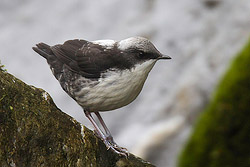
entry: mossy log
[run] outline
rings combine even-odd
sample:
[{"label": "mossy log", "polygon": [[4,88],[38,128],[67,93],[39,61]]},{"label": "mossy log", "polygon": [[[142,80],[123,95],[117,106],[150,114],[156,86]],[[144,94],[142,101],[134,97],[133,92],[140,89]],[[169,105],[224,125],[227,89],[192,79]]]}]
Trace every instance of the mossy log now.
[{"label": "mossy log", "polygon": [[250,167],[250,40],[247,45],[231,64],[231,66],[219,85],[217,89],[214,97],[208,107],[202,115],[198,122],[192,135],[179,159],[179,167]]},{"label": "mossy log", "polygon": [[47,167],[47,166],[88,167],[152,167],[153,165],[131,154],[126,158],[118,155],[107,149],[101,140],[95,136],[93,132],[80,124],[71,117],[61,111],[57,108],[52,99],[44,90],[30,86],[8,73],[4,70],[0,69],[0,166],[3,167],[19,167],[23,166],[28,167],[42,166]]}]

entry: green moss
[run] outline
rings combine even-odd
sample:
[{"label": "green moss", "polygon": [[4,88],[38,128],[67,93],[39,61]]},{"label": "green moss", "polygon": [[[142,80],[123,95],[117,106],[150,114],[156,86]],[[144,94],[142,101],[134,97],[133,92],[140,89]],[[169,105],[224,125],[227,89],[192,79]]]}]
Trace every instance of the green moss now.
[{"label": "green moss", "polygon": [[109,167],[118,166],[117,162],[123,161],[125,166],[138,167],[151,167],[154,166],[132,155],[130,155],[127,159],[118,155],[107,149],[101,140],[95,136],[93,132],[82,126],[72,118],[58,109],[55,105],[51,97],[43,90],[27,85],[18,79],[3,70],[0,70],[0,166],[64,166]]},{"label": "green moss", "polygon": [[0,71],[6,71],[8,70],[4,69],[5,66],[1,64],[1,60],[0,62]]},{"label": "green moss", "polygon": [[181,155],[179,161],[179,167],[250,167],[250,87],[250,40],[247,45],[239,55],[235,59],[232,63],[230,68],[219,85],[216,91],[215,96],[199,120],[194,130],[194,132]]}]

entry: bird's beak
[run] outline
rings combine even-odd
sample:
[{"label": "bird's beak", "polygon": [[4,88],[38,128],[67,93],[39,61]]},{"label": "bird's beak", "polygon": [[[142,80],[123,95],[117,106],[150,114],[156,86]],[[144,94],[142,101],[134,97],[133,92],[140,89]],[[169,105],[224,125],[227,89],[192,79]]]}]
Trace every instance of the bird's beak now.
[{"label": "bird's beak", "polygon": [[163,55],[163,53],[161,56],[157,58],[157,60],[164,59],[171,59],[171,57],[167,55]]}]

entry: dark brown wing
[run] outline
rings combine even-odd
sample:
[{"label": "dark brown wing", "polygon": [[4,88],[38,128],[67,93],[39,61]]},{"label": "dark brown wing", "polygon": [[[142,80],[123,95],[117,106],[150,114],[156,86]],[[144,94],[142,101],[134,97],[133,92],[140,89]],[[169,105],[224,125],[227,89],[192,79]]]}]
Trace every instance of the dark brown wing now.
[{"label": "dark brown wing", "polygon": [[72,70],[80,74],[84,77],[89,78],[99,78],[102,72],[106,71],[109,69],[114,69],[112,68],[121,69],[130,68],[133,62],[129,61],[129,56],[126,57],[122,56],[118,49],[117,49],[115,45],[113,49],[107,49],[101,45],[95,44],[91,42],[82,41],[80,40],[69,40],[71,41],[67,41],[62,45],[56,45],[51,47],[51,49],[56,56],[61,62],[65,64]]},{"label": "dark brown wing", "polygon": [[74,39],[76,40],[70,40],[66,41],[63,45],[59,44],[54,46],[51,46],[50,48],[55,56],[56,56],[57,60],[61,62],[61,63],[66,65],[72,70],[76,72],[80,70],[79,69],[76,57],[76,52],[88,42],[89,41]]},{"label": "dark brown wing", "polygon": [[106,71],[110,69],[122,69],[129,68],[133,65],[131,61],[129,61],[129,56],[122,56],[120,52],[115,45],[114,48],[110,49],[106,49],[106,48],[100,45],[91,43],[88,43],[88,44],[81,48],[76,54],[77,59],[78,61],[78,65],[80,69],[81,72],[86,72],[93,75],[93,77],[99,77],[101,73]]}]

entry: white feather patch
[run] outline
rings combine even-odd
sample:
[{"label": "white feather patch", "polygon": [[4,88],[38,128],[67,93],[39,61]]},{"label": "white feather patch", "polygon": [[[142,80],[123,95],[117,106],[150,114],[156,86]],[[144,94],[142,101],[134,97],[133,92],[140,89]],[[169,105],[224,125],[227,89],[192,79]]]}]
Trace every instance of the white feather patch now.
[{"label": "white feather patch", "polygon": [[[103,78],[101,77],[98,84],[91,88],[89,87],[84,87],[81,91],[77,92],[76,97],[77,102],[84,108],[88,109],[90,111],[107,111],[119,108],[124,106],[130,103],[138,96],[141,91],[149,72],[150,72],[156,61],[157,60],[149,60],[135,66],[134,68],[122,71],[116,71],[112,70],[108,71],[104,74],[107,77]],[[83,98],[79,98],[82,96]]]},{"label": "white feather patch", "polygon": [[113,45],[117,42],[114,40],[95,40],[97,41],[92,41],[92,43],[100,45],[104,47],[106,47],[106,49],[111,49],[115,46]]}]

